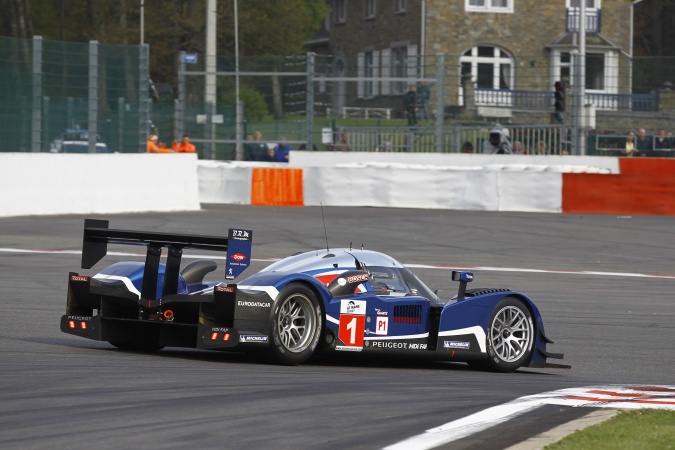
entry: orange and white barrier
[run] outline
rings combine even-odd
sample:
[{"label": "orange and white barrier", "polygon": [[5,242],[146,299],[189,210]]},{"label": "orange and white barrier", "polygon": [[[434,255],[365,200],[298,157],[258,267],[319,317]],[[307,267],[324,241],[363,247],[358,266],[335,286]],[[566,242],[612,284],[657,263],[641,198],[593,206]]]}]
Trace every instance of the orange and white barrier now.
[{"label": "orange and white barrier", "polygon": [[184,211],[200,209],[200,203],[242,204],[264,206],[358,206],[497,211],[675,215],[675,159],[645,158],[439,154],[392,154],[341,152],[291,152],[290,163],[273,163],[198,161],[195,154],[167,155],[143,154],[98,154],[0,153],[0,217],[27,215]]},{"label": "orange and white barrier", "polygon": [[[238,188],[228,189],[223,187],[232,181],[217,181],[222,193],[215,196],[212,188],[200,191],[202,202],[284,206],[358,206],[503,211],[621,214],[644,214],[675,215],[675,159],[559,156],[400,154],[332,152],[291,152],[291,162],[287,164],[225,163],[204,162],[199,164],[227,166],[232,173],[227,176],[239,184]],[[201,176],[205,167],[200,166],[200,186],[204,187],[204,180],[213,176]]]}]

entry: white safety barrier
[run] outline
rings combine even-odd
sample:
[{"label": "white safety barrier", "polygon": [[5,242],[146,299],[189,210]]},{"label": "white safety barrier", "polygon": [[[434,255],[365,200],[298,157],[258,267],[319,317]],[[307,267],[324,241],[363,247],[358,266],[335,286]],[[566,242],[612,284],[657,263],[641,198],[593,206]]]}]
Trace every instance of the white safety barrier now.
[{"label": "white safety barrier", "polygon": [[199,161],[198,166],[199,190],[200,203],[237,204],[249,204],[251,197],[251,190],[252,168],[251,164],[232,162],[206,161]]},{"label": "white safety barrier", "polygon": [[438,166],[478,166],[501,165],[552,166],[576,166],[595,167],[599,169],[607,169],[614,174],[619,173],[619,165],[618,158],[601,156],[515,155],[485,154],[443,153],[422,153],[360,152],[320,151],[291,151],[289,159],[289,167],[330,167],[340,164],[361,162],[366,163],[393,163]]},{"label": "white safety barrier", "polygon": [[193,154],[64,154],[38,153],[0,153],[0,217],[28,215],[81,214],[164,211],[191,211],[200,209],[197,169],[197,156]]},{"label": "white safety barrier", "polygon": [[550,212],[560,212],[562,207],[562,174],[553,172],[520,172],[489,170],[462,170],[427,168],[423,169],[390,167],[386,169],[374,167],[304,167],[304,205],[393,207],[468,210]]}]

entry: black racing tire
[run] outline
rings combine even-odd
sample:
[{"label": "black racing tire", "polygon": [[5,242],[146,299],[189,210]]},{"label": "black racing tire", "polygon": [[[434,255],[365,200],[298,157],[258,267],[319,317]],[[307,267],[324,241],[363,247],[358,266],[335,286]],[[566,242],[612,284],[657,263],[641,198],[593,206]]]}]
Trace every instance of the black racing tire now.
[{"label": "black racing tire", "polygon": [[165,347],[154,344],[144,343],[139,343],[135,342],[133,343],[129,342],[107,341],[112,345],[117,348],[121,350],[127,351],[142,352],[152,352],[159,351]]},{"label": "black racing tire", "polygon": [[505,297],[495,307],[488,323],[488,333],[486,337],[486,348],[488,359],[470,362],[470,366],[477,369],[501,372],[513,372],[529,361],[533,350],[535,337],[535,328],[530,310],[525,305],[520,299],[513,297]]},{"label": "black racing tire", "polygon": [[287,365],[296,365],[301,364],[311,357],[318,345],[322,332],[322,314],[320,305],[315,293],[307,286],[301,283],[291,283],[281,290],[274,306],[270,320],[270,335],[272,336],[271,355],[276,362]]}]

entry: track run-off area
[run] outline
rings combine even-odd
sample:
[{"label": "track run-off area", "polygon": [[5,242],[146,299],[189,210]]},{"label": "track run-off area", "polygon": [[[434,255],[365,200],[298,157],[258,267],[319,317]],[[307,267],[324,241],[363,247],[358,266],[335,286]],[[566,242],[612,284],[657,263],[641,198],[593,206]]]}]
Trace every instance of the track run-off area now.
[{"label": "track run-off area", "polygon": [[[89,271],[79,268],[84,215],[0,218],[0,308],[0,447],[9,449],[78,446],[106,448],[364,448],[505,448],[588,413],[590,408],[671,407],[675,400],[675,301],[672,296],[675,285],[674,217],[537,214],[370,208],[324,208],[326,232],[319,207],[290,208],[207,205],[200,212],[91,216],[109,219],[111,228],[224,236],[230,226],[253,230],[253,262],[242,279],[276,260],[299,251],[328,247],[361,247],[386,252],[408,266],[443,297],[455,295],[458,286],[450,280],[450,269],[474,270],[476,287],[505,287],[528,294],[541,311],[548,336],[554,341],[551,351],[564,353],[569,370],[523,369],[511,374],[476,372],[463,364],[414,360],[366,359],[355,355],[319,356],[298,367],[272,366],[246,355],[171,348],[152,354],[120,352],[106,343],[83,340],[59,332],[59,320],[65,309],[68,271],[92,274],[108,264],[125,259],[142,260],[144,252],[139,248],[110,245],[108,257]],[[210,279],[223,279],[224,268],[217,255],[207,255],[220,263]],[[185,258],[201,257],[198,252],[186,252]]]}]

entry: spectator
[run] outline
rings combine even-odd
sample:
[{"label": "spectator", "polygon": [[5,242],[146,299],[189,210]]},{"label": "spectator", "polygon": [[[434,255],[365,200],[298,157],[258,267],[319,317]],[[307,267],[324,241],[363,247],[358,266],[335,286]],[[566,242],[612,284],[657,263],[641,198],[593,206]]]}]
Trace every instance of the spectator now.
[{"label": "spectator", "polygon": [[268,152],[269,148],[262,140],[262,133],[259,131],[255,131],[255,141],[249,144],[250,146],[250,152],[249,156],[251,161],[268,161]]},{"label": "spectator", "polygon": [[334,147],[334,150],[339,151],[351,151],[348,141],[349,136],[347,132],[342,132],[341,136],[340,141],[337,142]]},{"label": "spectator", "polygon": [[392,145],[390,141],[384,141],[381,147],[376,147],[375,150],[377,152],[391,152],[392,150]]},{"label": "spectator", "polygon": [[[307,143],[302,143],[300,147],[299,146],[299,150],[307,150]],[[312,150],[317,152],[318,148],[315,143],[312,143]]]},{"label": "spectator", "polygon": [[643,127],[638,130],[637,140],[636,138],[635,146],[636,152],[638,156],[647,156],[653,151],[652,141],[650,137],[646,135],[646,131]]},{"label": "spectator", "polygon": [[413,126],[417,125],[417,119],[418,103],[416,90],[415,85],[410,85],[409,90],[403,97],[403,103],[404,109],[408,119],[408,126]]},{"label": "spectator", "polygon": [[420,86],[417,90],[417,94],[419,102],[420,119],[425,120],[429,120],[429,108],[430,92],[430,88],[425,81],[420,83]]},{"label": "spectator", "polygon": [[547,153],[547,146],[545,142],[544,141],[540,141],[537,146],[537,154],[540,155],[546,155]]},{"label": "spectator", "polygon": [[173,151],[171,148],[167,147],[167,145],[165,141],[160,141],[158,144],[157,149],[159,153],[173,153]]},{"label": "spectator", "polygon": [[509,131],[505,128],[498,127],[491,130],[490,133],[489,138],[483,141],[483,154],[512,154],[512,146],[509,135]]},{"label": "spectator", "polygon": [[629,131],[627,134],[623,152],[622,153],[628,157],[632,157],[634,155],[636,147],[635,146],[635,135],[633,131]]},{"label": "spectator", "polygon": [[263,161],[268,162],[275,162],[275,150],[276,146],[274,147],[267,147],[267,149],[264,155],[264,157]]},{"label": "spectator", "polygon": [[527,151],[525,150],[521,141],[515,141],[513,144],[513,154],[527,154]]},{"label": "spectator", "polygon": [[181,140],[181,143],[176,144],[175,140],[171,147],[174,148],[175,152],[180,153],[196,153],[196,149],[194,145],[190,141],[189,135],[185,134]]},{"label": "spectator", "polygon": [[466,141],[462,146],[462,153],[474,153],[474,149],[473,145],[470,141]]},{"label": "spectator", "polygon": [[664,129],[660,129],[658,134],[654,142],[654,150],[667,150],[671,148],[671,142],[670,138],[666,136],[666,133]]},{"label": "spectator", "polygon": [[147,152],[150,153],[158,153],[158,144],[157,146],[158,136],[155,134],[150,134],[150,135],[147,142]]},{"label": "spectator", "polygon": [[289,153],[291,149],[290,145],[288,145],[284,136],[282,136],[278,144],[274,149],[273,154],[274,161],[287,163],[289,160]]}]

